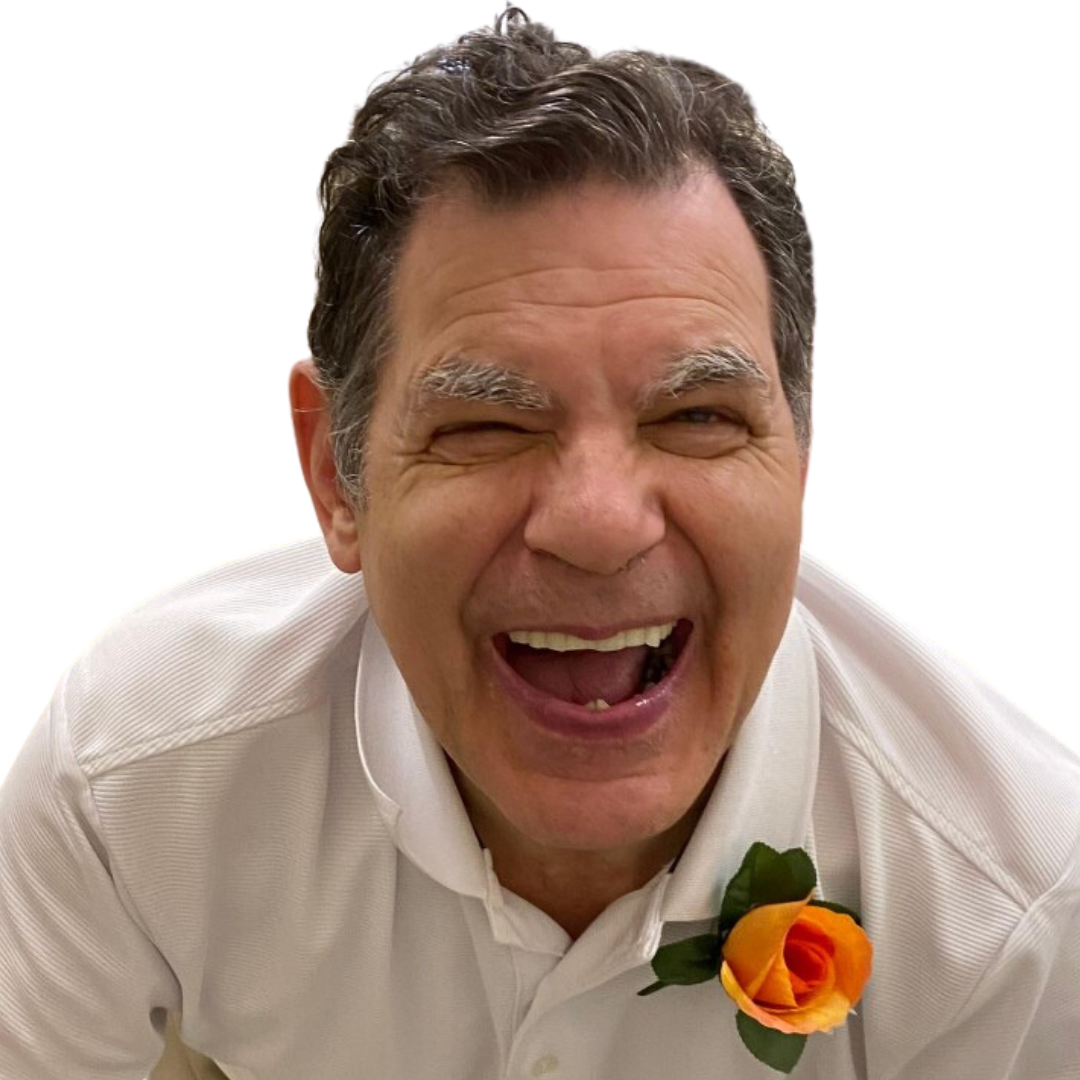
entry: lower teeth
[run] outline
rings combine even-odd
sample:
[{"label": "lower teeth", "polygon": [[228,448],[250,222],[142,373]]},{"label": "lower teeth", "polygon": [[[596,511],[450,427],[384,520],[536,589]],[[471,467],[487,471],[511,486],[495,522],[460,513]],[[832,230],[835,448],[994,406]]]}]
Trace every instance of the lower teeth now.
[{"label": "lower teeth", "polygon": [[603,699],[596,699],[585,704],[585,709],[592,711],[602,711],[610,708],[608,702]]}]

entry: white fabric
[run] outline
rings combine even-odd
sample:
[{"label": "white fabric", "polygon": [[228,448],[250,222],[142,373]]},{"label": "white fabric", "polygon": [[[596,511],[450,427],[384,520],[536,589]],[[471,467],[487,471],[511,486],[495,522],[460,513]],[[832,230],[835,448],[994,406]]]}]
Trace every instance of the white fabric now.
[{"label": "white fabric", "polygon": [[762,693],[728,757],[703,819],[675,868],[610,907],[575,943],[546,915],[501,888],[471,829],[440,750],[421,721],[366,607],[360,579],[337,574],[317,541],[230,565],[148,603],[107,631],[69,671],[0,792],[0,1080],[140,1080],[161,1052],[164,1010],[183,1010],[183,1041],[217,1061],[232,1080],[483,1078],[762,1078],[778,1075],[752,1059],[735,1034],[734,1007],[716,981],[639,998],[657,944],[707,930],[723,888],[752,841],[805,846],[817,861],[824,897],[860,909],[875,949],[875,973],[857,1015],[835,1034],[812,1036],[794,1075],[809,1080],[1062,1080],[1080,1077],[1080,762],[948,660],[926,649],[812,562],[804,561],[796,607]]}]

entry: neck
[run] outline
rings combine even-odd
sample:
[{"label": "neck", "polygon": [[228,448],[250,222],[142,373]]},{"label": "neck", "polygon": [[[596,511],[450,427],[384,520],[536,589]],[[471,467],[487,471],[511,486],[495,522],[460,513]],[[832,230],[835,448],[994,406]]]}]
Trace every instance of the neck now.
[{"label": "neck", "polygon": [[641,888],[657,874],[678,852],[670,853],[667,845],[657,845],[655,850],[636,852],[632,855],[622,853],[579,851],[546,851],[529,854],[520,845],[486,844],[491,853],[495,870],[502,886],[531,903],[554,919],[574,941],[609,906],[621,897]]}]

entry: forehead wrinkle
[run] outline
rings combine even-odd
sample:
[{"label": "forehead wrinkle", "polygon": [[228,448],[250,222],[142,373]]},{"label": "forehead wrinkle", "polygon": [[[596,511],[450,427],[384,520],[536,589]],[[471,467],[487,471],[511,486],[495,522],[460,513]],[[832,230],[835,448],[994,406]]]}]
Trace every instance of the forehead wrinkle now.
[{"label": "forehead wrinkle", "polygon": [[551,410],[555,403],[551,393],[534,380],[512,369],[496,363],[455,356],[446,358],[419,374],[414,381],[414,396],[417,407],[422,408],[427,404],[437,401],[456,401],[506,406],[525,411]]},{"label": "forehead wrinkle", "polygon": [[729,344],[717,344],[682,354],[670,362],[662,376],[644,388],[639,403],[641,408],[648,408],[662,398],[675,398],[707,386],[716,385],[742,385],[752,387],[767,401],[771,387],[771,380],[758,361],[740,347]]},{"label": "forehead wrinkle", "polygon": [[[452,302],[456,305],[469,304],[474,295],[513,285],[517,292],[508,302],[512,304],[589,309],[617,306],[624,303],[677,300],[711,303],[726,307],[723,299],[707,295],[692,287],[695,272],[707,272],[734,294],[745,290],[753,301],[767,308],[769,300],[756,283],[722,265],[710,264],[695,268],[664,266],[659,284],[657,267],[649,264],[636,264],[603,266],[550,264],[509,272],[499,268],[486,267],[484,279],[463,286],[458,280],[457,264],[449,263],[436,269],[430,276],[435,279],[443,269],[454,284]],[[571,289],[566,298],[550,299],[562,289]],[[686,279],[690,279],[691,288],[683,288]]]}]

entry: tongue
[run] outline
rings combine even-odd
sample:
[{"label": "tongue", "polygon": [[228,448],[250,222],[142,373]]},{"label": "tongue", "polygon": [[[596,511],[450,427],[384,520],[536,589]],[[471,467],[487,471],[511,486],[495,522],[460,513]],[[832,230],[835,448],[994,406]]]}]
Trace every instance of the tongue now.
[{"label": "tongue", "polygon": [[584,651],[562,652],[511,645],[507,657],[508,662],[521,677],[535,687],[557,698],[582,705],[600,698],[611,705],[623,700],[637,692],[648,649],[646,645],[631,647],[612,652]]}]

